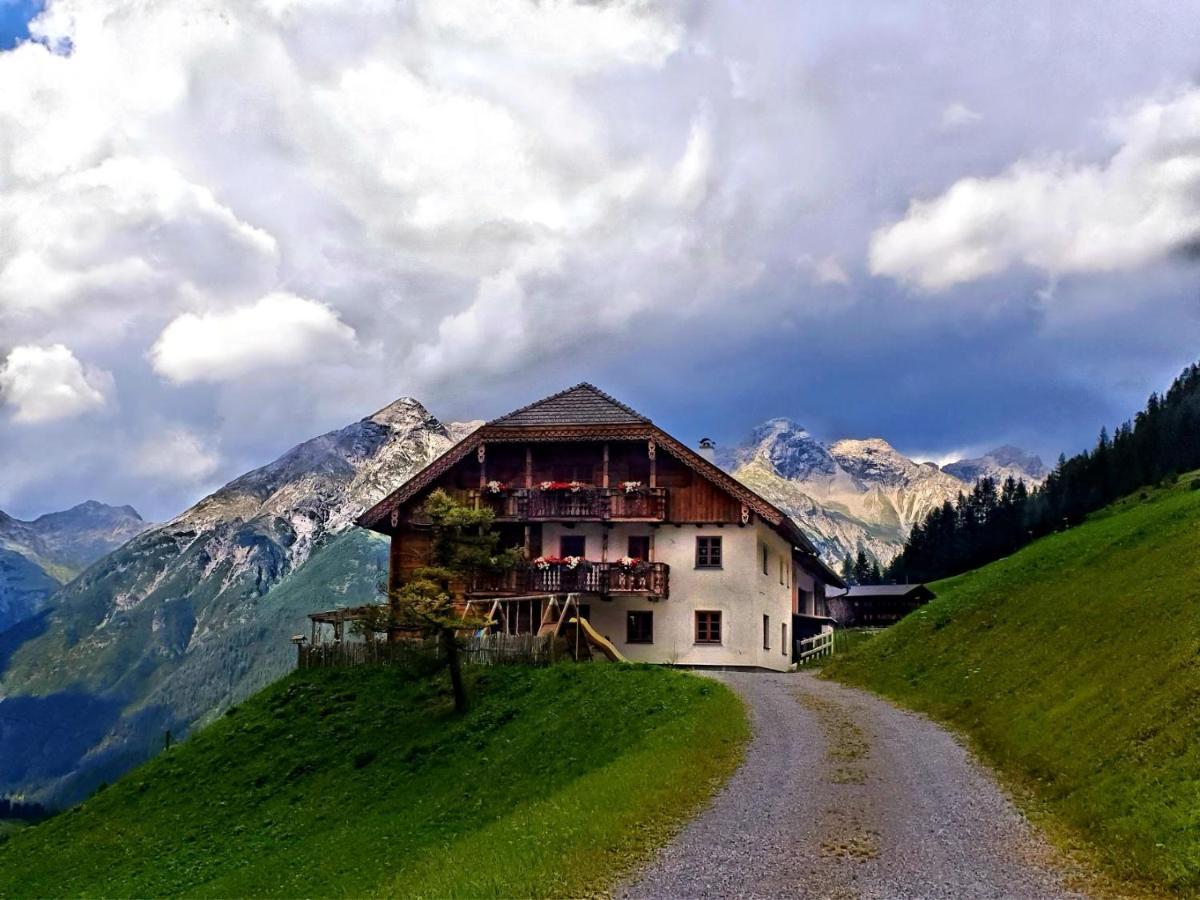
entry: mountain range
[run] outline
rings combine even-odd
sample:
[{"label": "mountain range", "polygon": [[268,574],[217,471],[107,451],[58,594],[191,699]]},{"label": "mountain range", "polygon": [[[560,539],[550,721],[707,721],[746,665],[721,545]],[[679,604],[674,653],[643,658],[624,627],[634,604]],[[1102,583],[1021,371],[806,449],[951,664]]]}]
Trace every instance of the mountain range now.
[{"label": "mountain range", "polygon": [[[55,807],[73,802],[157,751],[167,731],[178,737],[287,671],[294,661],[289,637],[305,631],[307,612],[367,602],[377,597],[388,554],[385,540],[351,525],[358,514],[481,424],[473,422],[443,424],[407,397],[343,429],[303,442],[270,464],[241,476],[165,524],[148,526],[130,508],[116,508],[131,538],[60,587],[103,544],[98,503],[39,519],[40,544],[28,537],[32,524],[0,519],[4,533],[26,535],[15,554],[48,575],[54,585],[30,575],[29,588],[43,591],[20,622],[0,632],[0,793],[20,792]],[[969,486],[956,474],[905,458],[882,440],[843,440],[827,446],[787,419],[774,419],[757,428],[746,443],[723,454],[718,462],[798,519],[832,563],[861,546],[884,561],[897,551],[908,528],[929,509]],[[1030,480],[1040,463],[1005,449],[958,464],[986,474],[1023,466]],[[56,538],[55,522],[78,519],[74,541]]]},{"label": "mountain range", "polygon": [[846,555],[855,556],[860,548],[881,565],[888,563],[900,550],[913,526],[935,508],[969,490],[981,478],[1024,480],[1029,485],[1040,483],[1049,472],[1039,458],[1010,446],[1000,447],[980,457],[953,462],[941,467],[931,462],[919,463],[905,456],[882,439],[843,439],[827,445],[789,418],[775,418],[757,427],[746,442],[716,455],[720,465],[798,521],[829,563],[839,565]]},{"label": "mountain range", "polygon": [[88,500],[68,510],[43,515],[31,521],[18,520],[0,511],[0,632],[39,612],[53,593],[91,564],[150,527],[131,506],[116,507]]}]

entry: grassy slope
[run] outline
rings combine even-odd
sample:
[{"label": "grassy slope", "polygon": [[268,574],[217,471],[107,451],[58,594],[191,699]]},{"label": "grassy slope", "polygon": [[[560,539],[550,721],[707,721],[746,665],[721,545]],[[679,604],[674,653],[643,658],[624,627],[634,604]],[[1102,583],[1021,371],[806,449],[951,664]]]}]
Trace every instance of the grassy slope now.
[{"label": "grassy slope", "polygon": [[472,671],[474,704],[465,717],[455,717],[441,680],[407,680],[392,669],[297,672],[267,689],[189,740],[139,768],[74,809],[0,842],[0,896],[153,895],[182,892],[215,896],[263,895],[583,895],[603,888],[662,841],[735,768],[748,728],[738,700],[719,684],[680,673],[647,667],[567,664],[548,669],[505,667]]},{"label": "grassy slope", "polygon": [[1031,787],[1063,839],[1082,834],[1116,874],[1187,892],[1200,891],[1200,491],[1188,489],[1190,475],[1175,487],[1125,499],[1072,530],[1043,539],[1011,557],[933,586],[938,599],[826,669],[834,677],[868,687],[965,729],[998,768]]}]

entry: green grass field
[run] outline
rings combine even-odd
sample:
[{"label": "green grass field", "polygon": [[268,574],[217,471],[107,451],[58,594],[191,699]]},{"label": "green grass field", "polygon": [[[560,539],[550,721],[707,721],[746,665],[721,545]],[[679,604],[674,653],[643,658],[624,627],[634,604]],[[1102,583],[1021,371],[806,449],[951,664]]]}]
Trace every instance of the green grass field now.
[{"label": "green grass field", "polygon": [[0,896],[145,896],[182,893],[212,896],[282,895],[531,896],[595,894],[651,855],[736,767],[749,729],[739,700],[716,682],[668,670],[637,666],[565,664],[546,669],[503,667],[471,671],[473,705],[464,717],[453,715],[443,679],[406,680],[392,668],[294,672],[220,720],[64,814],[0,839]]},{"label": "green grass field", "polygon": [[1061,843],[1084,842],[1088,852],[1117,877],[1176,892],[1200,894],[1200,490],[1191,490],[1189,475],[1176,486],[1126,498],[1076,528],[1042,539],[1009,558],[932,586],[939,598],[825,668],[830,677],[865,686],[960,728],[972,738],[984,755],[1026,792],[1039,819]]}]

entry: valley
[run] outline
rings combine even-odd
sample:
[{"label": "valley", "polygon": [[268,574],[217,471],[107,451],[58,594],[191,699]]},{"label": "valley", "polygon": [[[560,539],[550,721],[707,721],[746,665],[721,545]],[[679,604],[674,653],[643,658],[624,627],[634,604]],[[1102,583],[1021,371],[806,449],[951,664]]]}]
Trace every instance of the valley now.
[{"label": "valley", "polygon": [[[405,397],[352,425],[300,444],[270,464],[244,474],[163,525],[149,526],[132,511],[91,504],[37,520],[38,528],[8,519],[9,546],[23,548],[11,569],[26,587],[25,600],[0,635],[0,792],[23,792],[50,806],[68,805],[157,751],[167,730],[177,737],[286,673],[294,661],[289,636],[307,631],[307,613],[332,606],[365,604],[378,597],[387,555],[386,542],[351,525],[359,513],[480,425],[479,421],[443,424],[416,401]],[[880,439],[839,441],[827,446],[789,419],[773,419],[756,429],[743,444],[719,454],[718,463],[797,520],[831,566],[860,547],[884,561],[894,555],[914,522],[968,485],[931,464],[914,463]],[[993,456],[963,463],[979,474],[1039,473],[1017,450],[1000,460]],[[115,550],[70,581],[78,566],[107,546],[107,539]],[[75,523],[75,536],[68,541],[66,523]]]}]

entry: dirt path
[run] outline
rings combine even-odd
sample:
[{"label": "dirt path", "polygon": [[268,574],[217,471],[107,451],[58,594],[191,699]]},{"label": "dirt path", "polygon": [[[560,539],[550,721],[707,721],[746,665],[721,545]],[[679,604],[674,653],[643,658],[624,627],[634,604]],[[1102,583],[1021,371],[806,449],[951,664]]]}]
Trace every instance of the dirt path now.
[{"label": "dirt path", "polygon": [[900,710],[871,695],[820,680],[809,674],[727,673],[716,675],[746,699],[756,731],[743,765],[707,811],[694,820],[640,877],[617,893],[630,897],[1006,898],[1053,898],[1079,896],[1067,889],[1051,852],[989,775],[951,735],[927,719]]}]

